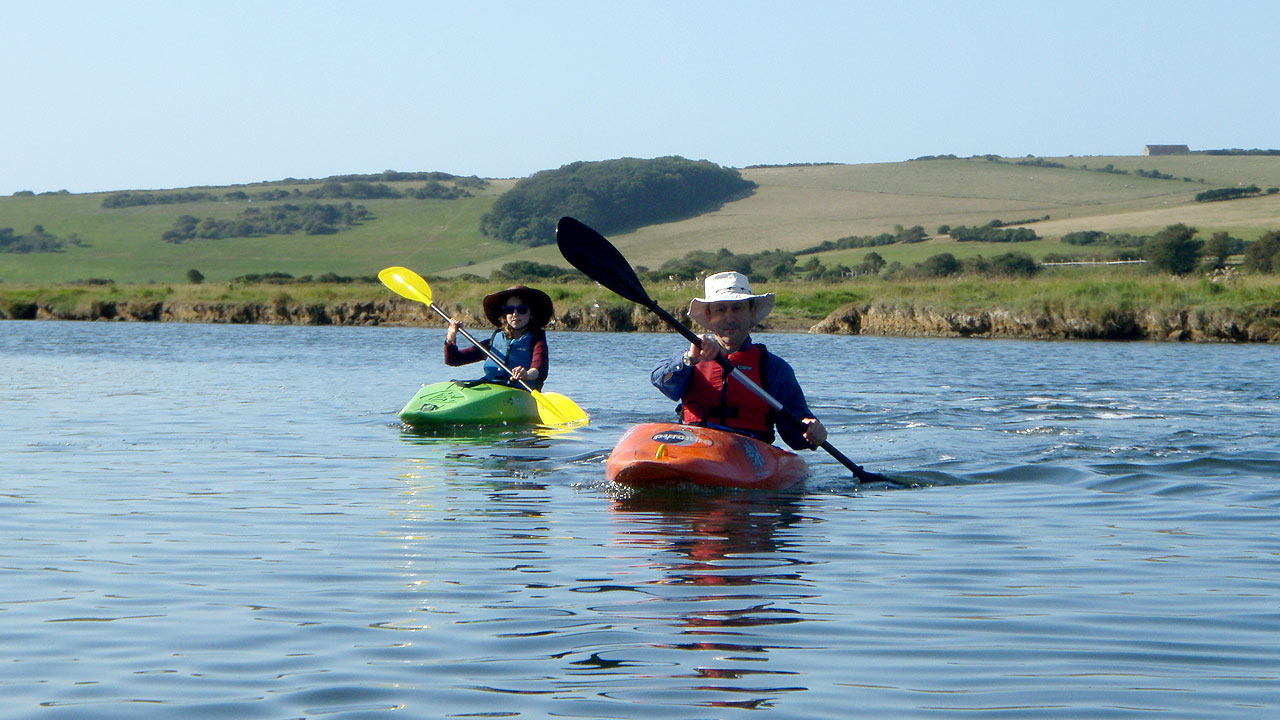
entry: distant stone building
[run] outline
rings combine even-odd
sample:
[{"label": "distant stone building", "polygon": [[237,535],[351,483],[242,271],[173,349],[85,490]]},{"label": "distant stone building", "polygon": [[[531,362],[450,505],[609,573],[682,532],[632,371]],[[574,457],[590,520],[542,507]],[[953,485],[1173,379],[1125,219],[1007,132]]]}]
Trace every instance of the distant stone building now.
[{"label": "distant stone building", "polygon": [[1161,155],[1166,155],[1189,154],[1190,152],[1188,145],[1145,145],[1143,154],[1148,156]]}]

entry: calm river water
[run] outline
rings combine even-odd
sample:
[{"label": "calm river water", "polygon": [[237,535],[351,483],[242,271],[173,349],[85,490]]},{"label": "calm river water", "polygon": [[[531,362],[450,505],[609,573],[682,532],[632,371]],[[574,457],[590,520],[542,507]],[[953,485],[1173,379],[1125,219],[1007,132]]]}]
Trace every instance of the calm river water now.
[{"label": "calm river water", "polygon": [[771,335],[758,337],[793,363],[835,446],[867,468],[919,483],[915,489],[860,487],[825,453],[807,454],[813,475],[801,491],[782,495],[731,493],[626,497],[603,484],[603,458],[626,426],[670,417],[671,405],[647,384],[651,362],[682,344],[674,334],[553,333],[550,390],[567,394],[594,415],[590,426],[550,437],[515,430],[476,436],[424,437],[402,432],[394,414],[422,383],[479,374],[442,366],[440,330],[0,321],[0,718],[750,718],[757,709],[782,718],[1182,718],[1273,717],[1280,713],[1280,349],[1261,346],[1071,343]]}]

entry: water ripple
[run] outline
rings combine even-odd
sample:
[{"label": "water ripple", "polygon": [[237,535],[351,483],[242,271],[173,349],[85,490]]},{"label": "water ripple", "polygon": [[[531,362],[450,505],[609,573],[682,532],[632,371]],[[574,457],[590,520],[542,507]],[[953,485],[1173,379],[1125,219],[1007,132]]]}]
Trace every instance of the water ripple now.
[{"label": "water ripple", "polygon": [[[860,464],[913,485],[862,485],[825,452],[806,453],[811,479],[793,492],[630,494],[604,484],[602,462],[619,435],[632,423],[670,418],[671,404],[646,386],[649,359],[680,341],[672,335],[556,333],[553,384],[592,412],[592,425],[566,433],[407,434],[393,421],[396,408],[424,379],[449,375],[438,357],[440,329],[185,326],[108,323],[0,323],[0,368],[18,381],[0,392],[0,455],[10,460],[0,501],[0,639],[9,655],[0,683],[6,714],[23,718],[728,717],[763,709],[788,717],[1269,717],[1280,710],[1279,580],[1280,447],[1270,431],[1280,404],[1273,386],[1280,362],[1272,348],[1159,344],[967,342],[768,335],[769,348],[792,359],[836,446]],[[576,364],[573,357],[610,357],[609,364]]]}]

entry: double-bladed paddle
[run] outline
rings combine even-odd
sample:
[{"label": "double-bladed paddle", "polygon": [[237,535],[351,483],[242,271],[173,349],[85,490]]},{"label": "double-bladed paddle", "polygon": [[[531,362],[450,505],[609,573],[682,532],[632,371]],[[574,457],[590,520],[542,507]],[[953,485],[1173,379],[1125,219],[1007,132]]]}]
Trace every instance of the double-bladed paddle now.
[{"label": "double-bladed paddle", "polygon": [[[545,425],[574,425],[588,422],[588,416],[572,399],[557,393],[543,393],[534,389],[521,379],[520,384],[531,393],[537,405],[541,422]],[[425,280],[414,271],[401,267],[389,267],[379,272],[379,278],[389,289],[406,298],[420,302],[428,306],[447,322],[453,322],[451,318],[432,303],[432,290]],[[465,337],[510,375],[511,371],[497,356],[463,329],[458,327]]]},{"label": "double-bladed paddle", "polygon": [[[557,225],[557,243],[561,253],[571,265],[606,288],[626,299],[643,306],[653,312],[692,343],[701,345],[701,338],[660,306],[649,296],[630,265],[619,251],[597,231],[571,217],[562,217]],[[801,429],[806,427],[804,422],[738,369],[720,354],[715,359],[725,370],[773,408],[781,418]],[[885,476],[870,472],[855,463],[825,440],[820,446],[855,475],[860,482],[894,482]]]}]

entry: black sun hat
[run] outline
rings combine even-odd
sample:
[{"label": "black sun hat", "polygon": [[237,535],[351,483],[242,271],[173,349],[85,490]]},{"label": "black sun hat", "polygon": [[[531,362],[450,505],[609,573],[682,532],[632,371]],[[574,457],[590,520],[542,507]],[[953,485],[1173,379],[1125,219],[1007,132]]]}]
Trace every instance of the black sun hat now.
[{"label": "black sun hat", "polygon": [[516,285],[483,297],[482,305],[484,313],[491,323],[498,327],[502,327],[503,307],[509,297],[519,295],[530,308],[531,316],[530,324],[534,327],[544,327],[553,315],[553,302],[545,292],[522,285]]}]

